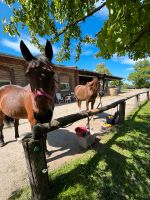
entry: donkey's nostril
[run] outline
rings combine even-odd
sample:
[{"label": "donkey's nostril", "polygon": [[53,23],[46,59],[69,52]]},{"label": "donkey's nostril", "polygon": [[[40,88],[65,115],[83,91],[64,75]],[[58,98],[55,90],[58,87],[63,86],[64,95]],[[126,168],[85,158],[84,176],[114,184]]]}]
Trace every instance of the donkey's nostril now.
[{"label": "donkey's nostril", "polygon": [[53,113],[50,109],[49,111],[48,109],[47,116],[49,119],[50,121],[52,119]]},{"label": "donkey's nostril", "polygon": [[49,110],[43,114],[35,112],[34,111],[34,116],[37,121],[41,123],[47,123],[51,121],[53,114],[54,113],[50,110]]}]

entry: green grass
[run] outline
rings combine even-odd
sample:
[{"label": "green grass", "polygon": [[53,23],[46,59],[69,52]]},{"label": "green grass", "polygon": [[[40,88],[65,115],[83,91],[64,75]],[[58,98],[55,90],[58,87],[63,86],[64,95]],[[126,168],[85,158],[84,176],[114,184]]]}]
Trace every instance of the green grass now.
[{"label": "green grass", "polygon": [[[64,166],[60,169],[52,172],[50,175],[51,185],[50,190],[51,194],[50,199],[53,200],[122,200],[126,199],[133,200],[150,200],[150,101],[141,106],[138,110],[128,117],[123,125],[117,127],[108,134],[104,135],[96,149],[87,151],[82,157]],[[23,192],[20,192],[19,197],[13,198],[11,199],[23,199],[27,200],[25,193],[29,195],[29,189]]]}]

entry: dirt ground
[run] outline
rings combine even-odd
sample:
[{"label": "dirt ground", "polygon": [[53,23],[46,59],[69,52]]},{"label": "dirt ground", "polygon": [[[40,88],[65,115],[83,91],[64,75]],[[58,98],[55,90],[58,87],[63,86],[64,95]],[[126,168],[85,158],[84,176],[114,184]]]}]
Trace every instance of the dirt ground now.
[{"label": "dirt ground", "polygon": [[[25,159],[23,150],[22,145],[17,142],[14,137],[14,127],[5,127],[4,131],[4,135],[6,144],[4,147],[0,148],[0,200],[7,200],[11,196],[12,192],[18,190],[26,184],[28,183],[28,178]],[[49,170],[50,171],[57,168],[61,167],[65,163],[71,160],[76,158],[84,153],[85,151],[79,144],[75,132],[75,128],[79,126],[85,126],[87,122],[87,118],[79,121],[72,124],[71,126],[48,133],[48,149],[52,152],[51,156],[47,158],[47,162]],[[101,127],[105,121],[107,114],[114,114],[116,110],[116,107],[98,115],[95,115],[93,120],[91,120],[90,125],[92,134],[99,134],[100,136],[101,131]],[[53,119],[75,113],[79,112],[76,102],[72,102],[74,103],[56,105],[54,110],[54,114]],[[126,96],[128,96],[141,91],[142,90],[133,90],[126,93],[122,93],[115,97],[107,96],[102,98],[102,102],[103,106],[107,105],[113,102]],[[30,126],[27,120],[20,120],[19,133],[22,138],[26,133],[30,131]],[[126,107],[126,115],[128,115],[131,110],[135,107],[135,98],[127,100]],[[140,95],[140,103],[146,99],[146,94]],[[82,102],[82,109],[85,110],[85,104],[86,103]],[[96,101],[95,108],[99,103],[99,97]]]}]

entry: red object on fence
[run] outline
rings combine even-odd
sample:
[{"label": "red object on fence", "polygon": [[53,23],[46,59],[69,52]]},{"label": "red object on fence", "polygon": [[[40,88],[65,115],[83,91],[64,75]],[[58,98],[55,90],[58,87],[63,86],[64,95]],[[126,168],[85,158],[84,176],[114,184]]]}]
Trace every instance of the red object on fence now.
[{"label": "red object on fence", "polygon": [[82,137],[86,134],[88,130],[87,129],[86,127],[78,127],[74,130],[76,131],[76,135]]}]

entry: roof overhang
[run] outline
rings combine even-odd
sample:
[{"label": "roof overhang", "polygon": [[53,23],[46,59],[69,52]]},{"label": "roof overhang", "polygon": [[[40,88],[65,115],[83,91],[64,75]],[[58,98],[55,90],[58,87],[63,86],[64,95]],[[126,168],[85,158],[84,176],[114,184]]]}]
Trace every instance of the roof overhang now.
[{"label": "roof overhang", "polygon": [[106,78],[105,79],[110,81],[113,80],[121,80],[124,78],[115,76],[104,74],[103,74],[96,72],[85,70],[78,69],[79,73],[79,76],[89,77],[93,77],[98,76],[102,78]]}]

